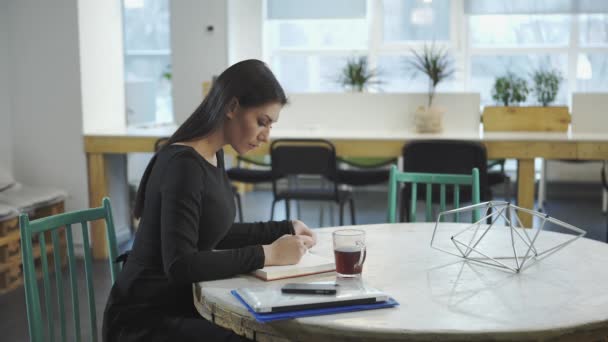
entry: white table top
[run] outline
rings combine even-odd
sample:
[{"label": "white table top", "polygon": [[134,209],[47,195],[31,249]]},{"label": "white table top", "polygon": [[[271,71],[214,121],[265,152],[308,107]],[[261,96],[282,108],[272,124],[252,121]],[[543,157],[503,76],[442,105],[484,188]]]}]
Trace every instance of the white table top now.
[{"label": "white table top", "polygon": [[[298,340],[316,340],[323,337],[341,336],[347,339],[371,340],[377,337],[388,340],[413,338],[450,339],[538,339],[602,331],[605,335],[608,326],[608,244],[583,238],[533,265],[521,273],[517,274],[469,262],[433,249],[429,245],[434,223],[361,225],[355,228],[367,230],[367,258],[363,271],[363,280],[393,296],[401,305],[397,308],[304,318],[273,323],[272,327],[287,336],[297,336]],[[199,283],[204,298],[230,312],[245,316],[251,316],[228,292],[234,288],[253,286],[279,286],[295,279],[265,282],[250,276],[239,276],[234,278]],[[318,254],[332,256],[331,233],[335,228],[316,229],[320,243],[312,249]],[[550,232],[542,232],[539,241],[554,243],[565,240],[572,236]],[[336,274],[311,276],[297,279],[302,282],[332,280]],[[456,229],[464,225],[447,223],[447,229]],[[503,241],[487,239],[501,244],[496,249],[502,249]]]}]

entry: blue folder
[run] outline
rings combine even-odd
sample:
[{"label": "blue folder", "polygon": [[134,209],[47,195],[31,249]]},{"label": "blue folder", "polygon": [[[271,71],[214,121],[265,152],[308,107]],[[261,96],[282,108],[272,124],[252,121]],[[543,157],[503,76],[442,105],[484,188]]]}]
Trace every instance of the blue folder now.
[{"label": "blue folder", "polygon": [[332,307],[328,308],[312,309],[307,309],[294,311],[274,313],[257,313],[240,297],[236,290],[232,290],[231,294],[239,300],[255,318],[259,322],[264,323],[273,321],[291,319],[303,317],[326,315],[339,313],[378,309],[398,306],[400,304],[392,298],[389,298],[386,302],[382,302],[371,304],[362,304]]}]

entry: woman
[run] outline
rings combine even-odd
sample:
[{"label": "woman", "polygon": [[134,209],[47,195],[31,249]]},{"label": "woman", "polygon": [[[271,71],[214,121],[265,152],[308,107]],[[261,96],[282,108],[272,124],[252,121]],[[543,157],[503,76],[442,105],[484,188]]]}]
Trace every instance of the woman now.
[{"label": "woman", "polygon": [[104,314],[103,341],[238,341],[242,338],[203,319],[194,309],[191,285],[196,282],[219,279],[250,272],[267,265],[296,264],[305,252],[317,242],[314,233],[301,221],[290,221],[247,224],[233,224],[235,209],[231,186],[224,169],[223,146],[229,145],[241,155],[268,141],[272,124],[278,120],[280,110],[287,101],[283,90],[273,74],[263,62],[256,60],[245,60],[230,67],[221,74],[200,106],[177,130],[162,149],[152,158],[141,180],[135,206],[135,217],[141,217],[132,250],[112,289]]}]

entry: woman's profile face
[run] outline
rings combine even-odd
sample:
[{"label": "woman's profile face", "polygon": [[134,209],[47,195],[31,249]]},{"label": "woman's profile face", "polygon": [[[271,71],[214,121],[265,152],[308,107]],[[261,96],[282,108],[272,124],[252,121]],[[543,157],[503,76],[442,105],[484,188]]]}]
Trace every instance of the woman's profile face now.
[{"label": "woman's profile face", "polygon": [[240,154],[244,154],[269,141],[272,124],[278,121],[279,113],[282,108],[281,103],[270,103],[256,107],[246,108],[238,107],[235,111],[227,113],[228,119],[225,126],[225,131],[227,143],[231,145],[236,152]]}]

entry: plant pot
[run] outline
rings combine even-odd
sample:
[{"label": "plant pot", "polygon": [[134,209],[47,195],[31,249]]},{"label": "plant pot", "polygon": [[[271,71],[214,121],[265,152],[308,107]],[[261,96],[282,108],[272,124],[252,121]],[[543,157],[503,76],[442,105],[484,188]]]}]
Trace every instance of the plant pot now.
[{"label": "plant pot", "polygon": [[443,116],[446,111],[442,108],[431,106],[433,107],[428,108],[424,106],[419,106],[414,114],[414,121],[417,133],[440,133],[442,130],[442,126]]},{"label": "plant pot", "polygon": [[538,106],[513,107],[495,106],[488,106],[484,108],[482,120],[484,124],[484,131],[521,131],[544,132],[567,132],[570,121],[570,115],[567,106],[550,106],[546,107]]}]

